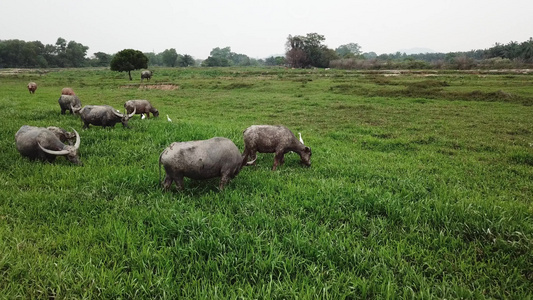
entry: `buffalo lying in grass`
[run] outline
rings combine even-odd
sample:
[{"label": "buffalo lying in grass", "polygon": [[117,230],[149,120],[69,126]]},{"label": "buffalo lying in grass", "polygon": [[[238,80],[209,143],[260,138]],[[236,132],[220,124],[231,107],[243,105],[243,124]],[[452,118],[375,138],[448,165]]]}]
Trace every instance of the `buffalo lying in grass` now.
[{"label": "buffalo lying in grass", "polygon": [[59,138],[51,131],[47,128],[24,125],[19,129],[15,135],[16,147],[21,155],[27,157],[31,160],[39,159],[45,161],[53,162],[57,156],[65,156],[66,159],[75,164],[82,165],[79,157],[80,135],[74,130],[76,137],[76,141],[73,146],[67,145],[61,142]]}]

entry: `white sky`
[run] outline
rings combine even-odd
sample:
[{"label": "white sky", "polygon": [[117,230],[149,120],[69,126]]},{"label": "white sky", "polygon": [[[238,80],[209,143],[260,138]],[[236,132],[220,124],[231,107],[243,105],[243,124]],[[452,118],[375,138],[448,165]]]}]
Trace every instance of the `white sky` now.
[{"label": "white sky", "polygon": [[265,58],[272,55],[284,54],[287,35],[304,35],[315,32],[326,37],[324,44],[333,49],[347,43],[358,43],[364,52],[393,53],[399,50],[420,47],[440,52],[465,51],[490,48],[497,42],[505,44],[511,41],[523,42],[533,36],[533,0],[437,0],[329,0],[325,1],[309,0],[111,0],[1,0],[0,40],[17,39],[28,41],[40,41],[44,44],[55,44],[58,37],[75,41],[89,47],[88,57],[99,51],[111,54],[127,48],[158,53],[173,47],[180,54],[188,54],[200,59],[206,59],[213,48],[230,46],[233,52],[245,54],[253,58]]}]

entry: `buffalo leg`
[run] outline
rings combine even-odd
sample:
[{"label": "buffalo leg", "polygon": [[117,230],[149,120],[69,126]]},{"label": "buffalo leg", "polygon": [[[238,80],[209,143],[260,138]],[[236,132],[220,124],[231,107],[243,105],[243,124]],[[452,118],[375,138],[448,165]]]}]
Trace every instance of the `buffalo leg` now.
[{"label": "buffalo leg", "polygon": [[168,175],[166,175],[164,180],[163,183],[163,187],[166,191],[167,190],[171,187],[173,181],[171,177]]},{"label": "buffalo leg", "polygon": [[247,165],[248,159],[248,158],[251,154],[251,152],[245,145],[245,148],[242,156],[243,158],[242,162],[242,166],[243,166]]},{"label": "buffalo leg", "polygon": [[231,178],[227,175],[225,174],[223,175],[222,175],[219,185],[219,190],[223,190],[225,185],[229,182]]},{"label": "buffalo leg", "polygon": [[272,171],[275,171],[278,165],[280,165],[284,159],[284,157],[283,153],[276,153],[275,157],[274,158],[274,162],[273,166]]},{"label": "buffalo leg", "polygon": [[177,188],[179,191],[183,191],[184,190],[184,186],[183,177],[181,176],[179,177],[175,177],[174,180],[176,184]]}]

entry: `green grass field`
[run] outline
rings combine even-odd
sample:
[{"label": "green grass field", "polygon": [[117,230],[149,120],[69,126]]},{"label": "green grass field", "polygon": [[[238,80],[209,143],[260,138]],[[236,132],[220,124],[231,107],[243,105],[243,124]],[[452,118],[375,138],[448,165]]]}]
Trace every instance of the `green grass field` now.
[{"label": "green grass field", "polygon": [[[323,70],[250,69],[175,69],[157,69],[151,82],[139,84],[139,72],[134,72],[134,82],[127,81],[127,75],[102,69],[53,70],[49,72],[0,72],[0,150],[0,298],[97,299],[107,298],[300,299],[490,298],[505,299],[533,299],[533,74],[509,73],[412,72],[401,74]],[[257,166],[247,167],[220,192],[217,179],[203,181],[185,180],[185,191],[163,191],[159,186],[158,155],[172,142],[227,136],[243,151],[242,131],[252,124],[281,124],[301,133],[306,144],[313,149],[311,168],[302,167],[296,154],[286,154],[285,164],[272,173],[273,154],[258,154]],[[109,104],[122,111],[126,99],[148,99],[160,110],[160,117],[141,120],[138,115],[129,123],[132,129],[94,127],[84,130],[78,116],[61,115],[57,100],[63,87],[72,87],[84,104]],[[15,149],[14,134],[22,125],[72,127],[80,132],[82,168],[59,157],[53,164],[25,159]],[[34,95],[27,93],[27,82],[36,81],[39,87]]]}]

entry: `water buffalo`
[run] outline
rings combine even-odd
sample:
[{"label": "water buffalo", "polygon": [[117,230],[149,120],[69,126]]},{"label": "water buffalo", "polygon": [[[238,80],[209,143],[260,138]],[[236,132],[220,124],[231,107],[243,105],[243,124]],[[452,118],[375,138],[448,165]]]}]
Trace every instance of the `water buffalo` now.
[{"label": "water buffalo", "polygon": [[80,109],[82,105],[80,99],[75,95],[61,95],[58,100],[61,110],[61,114],[65,114],[66,110],[69,110],[71,115],[75,111]]},{"label": "water buffalo", "polygon": [[76,138],[76,134],[72,132],[69,132],[64,129],[59,127],[52,126],[46,128],[53,133],[61,142],[70,144],[71,145],[73,144],[72,140]]},{"label": "water buffalo", "polygon": [[27,86],[30,94],[34,94],[37,88],[37,84],[34,82],[29,82]]},{"label": "water buffalo", "polygon": [[154,117],[158,117],[159,115],[159,111],[154,107],[151,104],[148,100],[129,100],[125,102],[124,107],[126,109],[127,113],[133,112],[135,108],[136,110],[136,114],[141,114],[145,113],[148,118],[149,118],[150,112],[153,113]]},{"label": "water buffalo", "polygon": [[255,162],[256,156],[256,152],[265,153],[275,153],[274,163],[272,169],[274,172],[279,164],[281,166],[284,162],[284,154],[292,151],[299,154],[302,162],[305,166],[310,166],[311,149],[298,140],[294,134],[287,128],[283,126],[261,125],[254,125],[247,128],[243,133],[245,148],[242,157],[243,157],[242,161],[243,165],[247,164],[248,157],[251,157]]},{"label": "water buffalo", "polygon": [[229,139],[220,137],[216,137],[206,140],[182,142],[174,142],[161,153],[159,160],[159,169],[161,175],[161,163],[164,167],[166,174],[163,184],[163,189],[168,190],[174,181],[179,191],[184,189],[183,180],[184,177],[195,179],[207,179],[217,177],[221,177],[219,188],[221,191],[227,183],[239,173],[242,167],[242,158],[239,150],[235,144]]},{"label": "water buffalo", "polygon": [[66,87],[62,89],[61,94],[62,95],[75,95],[75,94],[72,88]]},{"label": "water buffalo", "polygon": [[145,70],[141,72],[141,82],[145,79],[147,79],[148,82],[151,78],[153,74],[153,72],[148,70]]},{"label": "water buffalo", "polygon": [[108,126],[114,127],[116,123],[121,122],[124,127],[128,128],[128,120],[135,114],[135,110],[130,114],[122,114],[109,105],[87,105],[82,108],[74,111],[79,115],[84,124],[83,129],[89,128],[90,124],[97,126],[107,127]]},{"label": "water buffalo", "polygon": [[19,129],[15,135],[16,147],[21,155],[27,157],[31,160],[39,159],[45,161],[53,162],[57,156],[65,156],[66,159],[75,164],[82,165],[82,163],[79,158],[80,135],[74,130],[76,137],[76,143],[72,146],[63,144],[54,134],[54,133],[46,128],[24,125]]}]

